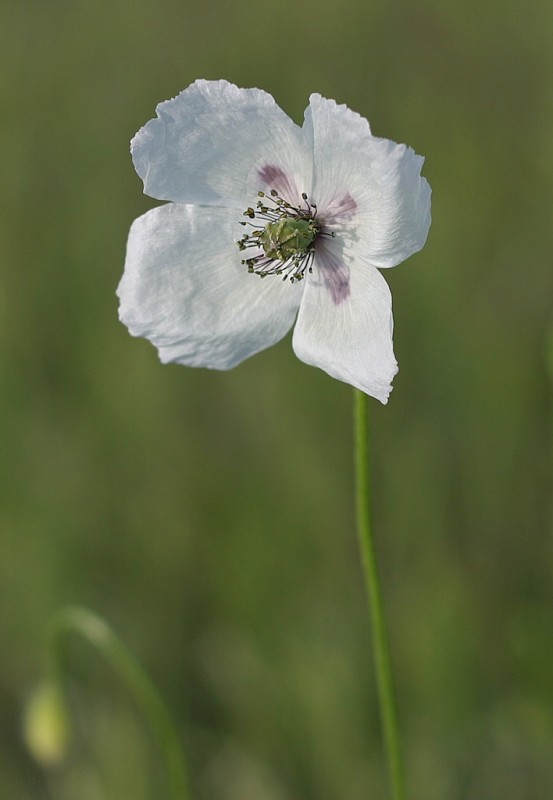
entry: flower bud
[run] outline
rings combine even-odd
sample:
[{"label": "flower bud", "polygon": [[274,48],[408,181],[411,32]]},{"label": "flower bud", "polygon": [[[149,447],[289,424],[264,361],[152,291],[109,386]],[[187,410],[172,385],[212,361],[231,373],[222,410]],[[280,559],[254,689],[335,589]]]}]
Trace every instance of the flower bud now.
[{"label": "flower bud", "polygon": [[29,699],[25,712],[23,726],[24,737],[28,748],[33,757],[45,767],[53,766],[61,762],[66,754],[70,736],[70,723],[66,704],[61,685],[53,680],[46,680],[38,687]]}]

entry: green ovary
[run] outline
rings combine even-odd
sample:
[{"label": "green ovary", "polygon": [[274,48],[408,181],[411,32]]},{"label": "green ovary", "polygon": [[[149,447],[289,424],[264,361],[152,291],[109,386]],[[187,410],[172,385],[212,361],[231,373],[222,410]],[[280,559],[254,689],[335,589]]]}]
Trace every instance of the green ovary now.
[{"label": "green ovary", "polygon": [[312,244],[318,232],[317,226],[313,219],[308,219],[285,217],[266,226],[259,237],[259,242],[263,249],[266,256],[270,259],[285,261],[294,256],[306,252]]}]

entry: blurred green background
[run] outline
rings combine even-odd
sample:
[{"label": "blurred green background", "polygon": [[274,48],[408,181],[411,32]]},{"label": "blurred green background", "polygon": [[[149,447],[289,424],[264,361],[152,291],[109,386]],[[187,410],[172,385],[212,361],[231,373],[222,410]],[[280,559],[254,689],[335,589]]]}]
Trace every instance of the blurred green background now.
[{"label": "blurred green background", "polygon": [[140,659],[168,700],[186,747],[196,800],[384,800],[387,796],[365,602],[353,529],[350,388],[295,360],[288,339],[226,374],[161,365],[151,344],[131,338],[117,320],[116,292],[130,221],[157,203],[143,196],[128,154],[128,140],[154,113],[154,107],[200,76],[265,88],[298,123],[313,90],[367,115],[376,134],[407,143],[426,156],[425,174],[433,187],[433,224],[426,249],[386,276],[393,288],[399,373],[388,407],[371,402],[374,513],[396,671],[411,800],[542,800],[553,795],[553,639],[551,505],[552,238],[553,4],[546,2],[452,0],[243,3],[163,0],[3,0],[0,36],[1,145],[0,440],[0,796],[12,800],[161,800],[167,795],[158,752],[131,700],[94,651],[77,639],[71,645],[71,696],[76,733],[65,765],[45,773],[29,758],[20,735],[22,707],[41,674],[45,625],[53,612],[71,601],[104,615]]}]

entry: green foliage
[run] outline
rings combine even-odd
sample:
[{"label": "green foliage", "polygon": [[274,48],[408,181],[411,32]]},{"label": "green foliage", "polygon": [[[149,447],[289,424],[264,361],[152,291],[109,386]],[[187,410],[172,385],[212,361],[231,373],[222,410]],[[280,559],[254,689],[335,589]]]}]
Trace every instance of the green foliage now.
[{"label": "green foliage", "polygon": [[5,0],[0,38],[2,58],[0,325],[0,558],[2,669],[0,683],[1,796],[16,800],[162,800],[156,751],[128,697],[89,652],[75,644],[72,707],[77,735],[65,769],[45,775],[29,760],[19,735],[21,710],[40,674],[44,631],[50,615],[66,602],[83,604],[103,615],[135,652],[168,699],[183,734],[197,800],[383,800],[386,796],[365,604],[352,520],[351,390],[295,360],[288,340],[227,374],[160,365],[149,343],[131,339],[117,320],[115,295],[130,221],[151,206],[131,166],[127,142],[163,101],[200,76],[266,88],[298,122],[312,90],[347,104],[370,120],[374,134],[405,141],[427,157],[425,173],[433,188],[433,224],[426,250],[386,275],[394,295],[396,352],[401,367],[388,408],[372,403],[373,499],[412,800],[542,800],[553,795],[553,642],[551,630],[551,271],[551,5],[539,0],[529,12],[514,2],[362,2],[209,3]]}]

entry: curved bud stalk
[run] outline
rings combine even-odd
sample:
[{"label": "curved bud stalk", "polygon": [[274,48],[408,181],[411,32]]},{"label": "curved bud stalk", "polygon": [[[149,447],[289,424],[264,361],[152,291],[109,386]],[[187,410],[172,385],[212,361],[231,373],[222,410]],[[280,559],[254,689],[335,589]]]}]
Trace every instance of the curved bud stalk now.
[{"label": "curved bud stalk", "polygon": [[78,607],[67,607],[58,612],[51,620],[48,628],[47,651],[47,674],[30,699],[24,716],[24,734],[26,743],[33,757],[44,767],[51,767],[59,764],[66,755],[70,741],[69,709],[64,693],[64,684],[68,675],[67,650],[68,638],[73,634],[78,634],[88,641],[104,657],[133,696],[157,740],[166,763],[170,800],[189,800],[187,772],[178,733],[172,719],[160,694],[139,663],[103,619],[87,609]]}]

